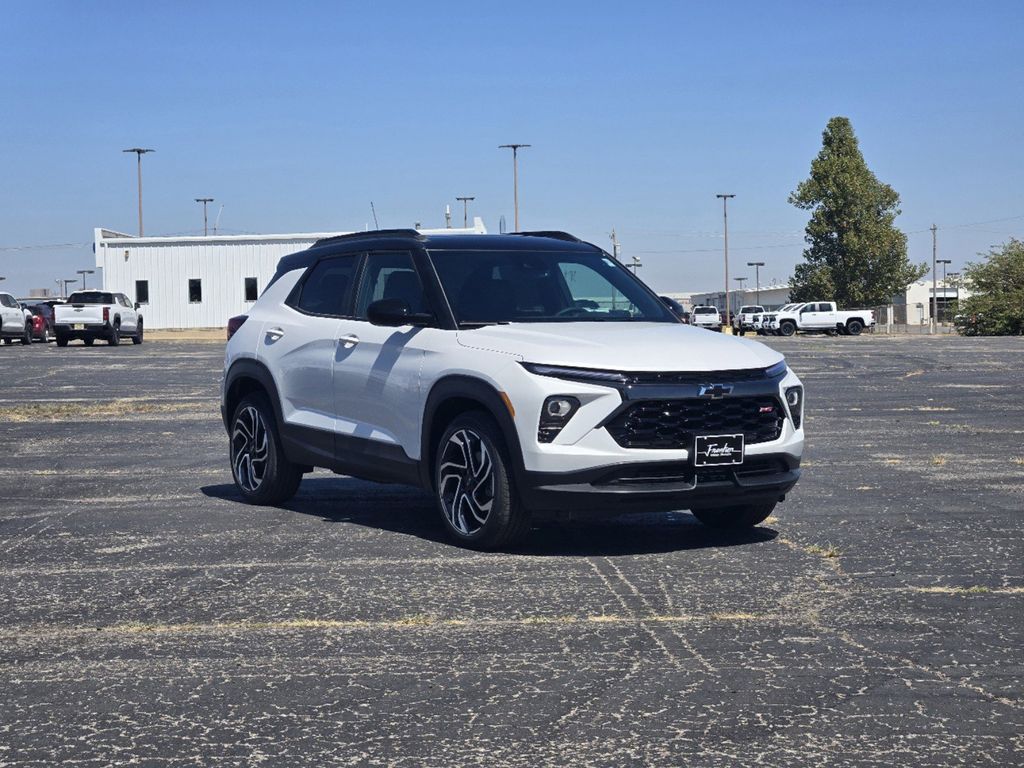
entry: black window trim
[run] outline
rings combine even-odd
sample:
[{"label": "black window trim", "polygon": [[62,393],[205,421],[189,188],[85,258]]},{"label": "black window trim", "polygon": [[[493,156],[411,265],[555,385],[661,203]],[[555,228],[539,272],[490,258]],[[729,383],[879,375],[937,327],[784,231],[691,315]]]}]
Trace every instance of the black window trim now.
[{"label": "black window trim", "polygon": [[419,280],[428,309],[435,317],[435,323],[421,327],[433,327],[437,322],[437,312],[435,308],[435,303],[426,288],[427,283],[420,267],[417,263],[414,252],[412,248],[377,248],[363,252],[363,258],[356,285],[356,289],[353,293],[353,303],[352,310],[354,319],[364,322],[369,322],[367,318],[359,317],[356,311],[361,302],[363,292],[365,288],[363,281],[370,257],[374,254],[394,254],[399,253],[408,255],[414,272]]},{"label": "black window trim", "polygon": [[[187,278],[188,283],[187,288],[188,304],[199,304],[203,303],[202,288],[202,278]],[[194,282],[198,283],[199,300],[192,300],[192,283]]]}]

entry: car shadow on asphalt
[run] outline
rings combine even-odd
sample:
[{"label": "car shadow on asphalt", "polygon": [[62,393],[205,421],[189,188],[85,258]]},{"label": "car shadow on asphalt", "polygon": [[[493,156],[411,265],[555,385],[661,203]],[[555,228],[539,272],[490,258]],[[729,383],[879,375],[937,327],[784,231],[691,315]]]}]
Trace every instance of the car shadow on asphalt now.
[{"label": "car shadow on asphalt", "polygon": [[[530,532],[520,544],[504,550],[506,554],[538,556],[606,556],[652,554],[765,543],[777,538],[777,530],[764,526],[736,532],[723,532],[706,528],[686,511],[664,513],[632,513],[566,522],[544,519],[535,521]],[[348,523],[415,537],[447,546],[456,546],[447,535],[432,497],[422,491],[404,486],[379,484],[350,478],[306,477],[294,498],[278,508],[316,517],[330,523]],[[242,503],[243,499],[234,483],[202,486],[199,490],[207,497]]]}]

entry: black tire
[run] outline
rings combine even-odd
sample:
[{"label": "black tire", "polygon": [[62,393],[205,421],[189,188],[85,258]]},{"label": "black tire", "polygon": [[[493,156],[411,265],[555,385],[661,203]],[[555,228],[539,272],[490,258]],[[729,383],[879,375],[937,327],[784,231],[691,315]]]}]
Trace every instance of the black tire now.
[{"label": "black tire", "polygon": [[58,347],[65,347],[68,345],[69,341],[68,337],[65,335],[57,332],[56,337],[56,343]]},{"label": "black tire", "polygon": [[4,338],[3,340],[4,344],[9,345],[12,343],[12,339],[10,338]]},{"label": "black tire", "polygon": [[788,337],[794,335],[796,331],[796,325],[791,321],[785,321],[780,324],[779,331],[780,335]]},{"label": "black tire", "polygon": [[702,509],[692,509],[692,513],[701,523],[707,527],[719,530],[739,530],[751,528],[764,521],[773,511],[777,502],[766,502],[762,503],[720,508]]},{"label": "black tire", "polygon": [[87,346],[93,346],[95,339],[92,337],[86,337],[84,338],[83,339],[83,343]]},{"label": "black tire", "polygon": [[[523,537],[530,529],[530,515],[516,497],[505,440],[499,427],[487,413],[474,411],[460,414],[450,423],[437,444],[432,468],[436,500],[442,520],[449,533],[461,546],[482,550],[492,550],[510,546]],[[474,483],[473,491],[466,493],[464,489],[470,481]]]},{"label": "black tire", "polygon": [[48,343],[54,340],[54,336],[52,330],[48,324],[44,328],[42,339],[41,339],[43,343]]},{"label": "black tire", "polygon": [[27,346],[32,344],[32,329],[31,324],[26,324],[23,334],[20,339],[20,343]]},{"label": "black tire", "polygon": [[855,336],[860,335],[863,329],[863,323],[857,319],[851,319],[846,326],[846,330],[849,335]]},{"label": "black tire", "polygon": [[277,505],[293,498],[302,480],[302,472],[299,466],[290,462],[284,454],[273,411],[267,398],[263,393],[252,393],[243,398],[232,415],[229,448],[232,474],[236,485],[247,503],[259,505]]},{"label": "black tire", "polygon": [[137,332],[132,338],[133,344],[138,345],[143,343],[144,337],[144,330],[143,325],[141,320],[140,320],[137,327]]},{"label": "black tire", "polygon": [[112,327],[110,335],[108,338],[108,344],[111,346],[119,346],[120,342],[120,326],[116,324]]}]

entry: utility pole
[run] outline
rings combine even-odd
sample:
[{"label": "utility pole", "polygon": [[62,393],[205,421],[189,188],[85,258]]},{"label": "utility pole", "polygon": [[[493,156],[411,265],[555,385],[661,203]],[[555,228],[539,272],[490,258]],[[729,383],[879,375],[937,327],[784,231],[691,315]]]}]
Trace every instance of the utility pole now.
[{"label": "utility pole", "polygon": [[765,266],[765,262],[748,262],[747,265],[755,267],[756,295],[755,304],[760,306],[759,291],[760,284],[759,281],[759,269],[761,266]]},{"label": "utility pole", "polygon": [[124,149],[123,152],[128,153],[137,153],[138,200],[139,237],[143,237],[143,218],[142,195],[142,182],[141,159],[143,154],[154,152],[156,150],[145,148],[136,147],[134,148]]},{"label": "utility pole", "polygon": [[204,229],[204,237],[208,236],[207,215],[207,207],[208,203],[214,201],[214,198],[210,197],[203,197],[199,198],[194,198],[195,202],[202,203],[203,207]]},{"label": "utility pole", "polygon": [[724,243],[725,282],[724,280],[725,292],[724,302],[725,304],[725,315],[724,326],[730,326],[729,286],[728,242],[728,234],[727,205],[728,199],[734,198],[736,194],[716,194],[716,197],[723,200]]},{"label": "utility pole", "polygon": [[643,265],[637,256],[633,254],[632,258],[632,262],[629,266],[632,270],[635,276],[637,268],[642,268]]},{"label": "utility pole", "polygon": [[516,232],[520,231],[519,225],[518,204],[518,188],[517,165],[517,154],[519,149],[532,147],[528,144],[514,143],[499,145],[499,148],[508,148],[512,149],[513,157],[514,183],[514,224]]},{"label": "utility pole", "polygon": [[932,309],[930,323],[930,332],[934,334],[936,330],[937,291],[937,271],[936,267],[937,245],[937,227],[934,223],[930,228],[932,233],[933,245],[933,267],[932,271],[933,277]]},{"label": "utility pole", "polygon": [[474,196],[457,196],[455,200],[463,202],[464,206],[464,228],[468,228],[468,202],[476,200]]},{"label": "utility pole", "polygon": [[618,240],[617,241],[617,237],[614,227],[610,236],[613,248],[613,254],[612,254],[616,261],[619,261],[620,244]]},{"label": "utility pole", "polygon": [[77,273],[81,275],[82,289],[85,290],[86,288],[86,274],[93,274],[96,270],[85,269],[77,270]]},{"label": "utility pole", "polygon": [[947,317],[948,315],[948,304],[947,281],[946,271],[947,265],[953,263],[948,259],[941,259],[936,262],[943,265],[943,281],[942,279],[943,289],[944,307],[947,311]]}]

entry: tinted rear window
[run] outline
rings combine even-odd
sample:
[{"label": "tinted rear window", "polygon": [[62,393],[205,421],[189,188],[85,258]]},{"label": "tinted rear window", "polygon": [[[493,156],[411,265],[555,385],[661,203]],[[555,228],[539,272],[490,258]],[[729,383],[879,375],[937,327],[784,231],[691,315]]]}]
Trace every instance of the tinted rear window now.
[{"label": "tinted rear window", "polygon": [[73,293],[68,299],[68,303],[89,304],[114,304],[115,302],[112,294],[98,291],[85,291]]}]

